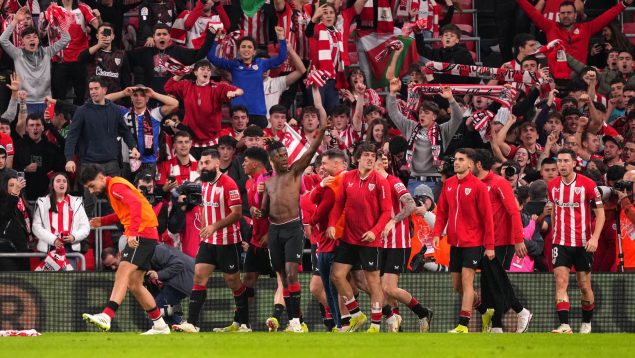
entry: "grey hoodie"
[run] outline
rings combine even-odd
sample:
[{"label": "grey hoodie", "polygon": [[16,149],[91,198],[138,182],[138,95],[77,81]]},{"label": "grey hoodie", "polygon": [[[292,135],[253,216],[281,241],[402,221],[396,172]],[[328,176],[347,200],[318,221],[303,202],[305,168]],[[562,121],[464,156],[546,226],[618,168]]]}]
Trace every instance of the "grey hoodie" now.
[{"label": "grey hoodie", "polygon": [[[438,169],[433,166],[433,159],[431,149],[431,144],[426,130],[422,130],[414,145],[413,162],[411,168],[411,176],[440,176]],[[408,140],[418,123],[405,117],[398,109],[396,97],[389,94],[386,99],[388,113],[391,119],[396,126],[402,133],[404,137]],[[455,100],[450,103],[452,115],[449,121],[439,125],[443,145],[442,152],[446,150],[451,140],[463,121],[462,110]]]},{"label": "grey hoodie", "polygon": [[70,42],[71,38],[68,32],[63,32],[61,40],[48,47],[43,47],[39,46],[37,50],[33,52],[18,48],[11,43],[10,39],[15,28],[14,24],[10,24],[0,37],[0,44],[4,50],[14,61],[16,72],[20,77],[21,81],[21,89],[28,92],[27,103],[43,103],[45,96],[51,96],[51,60],[53,56],[64,48]]}]

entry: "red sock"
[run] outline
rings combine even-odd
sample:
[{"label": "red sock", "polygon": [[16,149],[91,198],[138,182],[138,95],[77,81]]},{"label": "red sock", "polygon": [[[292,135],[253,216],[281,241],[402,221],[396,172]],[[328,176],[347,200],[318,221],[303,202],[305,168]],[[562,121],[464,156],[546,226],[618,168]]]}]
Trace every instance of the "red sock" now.
[{"label": "red sock", "polygon": [[154,307],[154,308],[148,311],[147,312],[149,318],[154,321],[159,320],[157,319],[161,318],[161,313],[158,307]]},{"label": "red sock", "polygon": [[198,285],[194,284],[192,290],[195,291],[206,291],[207,289],[207,287],[202,285]]},{"label": "red sock", "polygon": [[582,305],[582,310],[585,311],[592,311],[594,308],[594,303],[593,303],[589,305],[583,304]]},{"label": "red sock", "polygon": [[112,319],[113,319],[115,315],[115,311],[108,307],[105,307],[102,313],[104,313],[110,317]]},{"label": "red sock", "polygon": [[376,324],[380,324],[381,323],[382,315],[382,311],[381,309],[377,310],[375,309],[371,309],[371,322]]},{"label": "red sock", "polygon": [[561,301],[563,302],[558,302],[556,305],[556,310],[559,311],[569,311],[570,309],[570,303],[565,301]]},{"label": "red sock", "polygon": [[291,284],[288,285],[288,291],[289,293],[300,292],[301,290],[301,286],[299,282]]},{"label": "red sock", "polygon": [[419,303],[415,297],[413,296],[409,303],[408,302],[407,306],[409,309],[413,309]]},{"label": "red sock", "polygon": [[236,297],[240,296],[244,293],[246,292],[247,287],[244,285],[243,284],[240,288],[235,291],[233,291],[233,295]]},{"label": "red sock", "polygon": [[290,295],[289,290],[287,288],[283,288],[283,297],[288,298]]},{"label": "red sock", "polygon": [[[345,302],[345,306],[347,307],[348,311],[352,313],[354,311],[359,311],[359,306],[358,302],[354,299],[350,300],[352,301]],[[381,310],[380,313],[381,315]]]},{"label": "red sock", "polygon": [[393,314],[399,315],[400,313],[399,309],[400,308],[396,307],[392,309]]}]

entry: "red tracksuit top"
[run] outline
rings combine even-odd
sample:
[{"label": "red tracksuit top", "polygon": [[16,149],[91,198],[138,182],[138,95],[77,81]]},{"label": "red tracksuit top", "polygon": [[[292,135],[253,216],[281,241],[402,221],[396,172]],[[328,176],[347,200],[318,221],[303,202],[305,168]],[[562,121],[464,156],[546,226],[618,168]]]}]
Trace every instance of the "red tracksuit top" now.
[{"label": "red tracksuit top", "polygon": [[[586,63],[587,56],[590,38],[617,17],[617,15],[625,9],[625,7],[622,1],[591,21],[579,23],[576,23],[571,31],[565,30],[560,23],[553,20],[548,19],[532,5],[526,0],[517,0],[518,5],[522,8],[531,20],[535,23],[538,28],[544,32],[548,41],[559,39],[563,40],[566,53],[572,56],[579,61]],[[555,55],[548,56],[550,69],[556,68],[555,64],[556,59]],[[559,78],[569,79],[569,73],[564,74],[554,74],[554,77]]]},{"label": "red tracksuit top", "polygon": [[490,197],[490,201],[492,209],[492,214],[496,221],[494,229],[494,236],[495,246],[512,245],[523,242],[523,229],[520,211],[517,203],[510,183],[501,176],[495,174],[491,171],[482,181],[487,187]]},{"label": "red tracksuit top", "polygon": [[489,250],[494,250],[494,228],[492,210],[487,186],[469,172],[463,179],[453,176],[444,183],[437,205],[437,219],[433,232],[433,236],[441,236],[447,224],[448,243],[455,247],[474,247],[483,246]]}]

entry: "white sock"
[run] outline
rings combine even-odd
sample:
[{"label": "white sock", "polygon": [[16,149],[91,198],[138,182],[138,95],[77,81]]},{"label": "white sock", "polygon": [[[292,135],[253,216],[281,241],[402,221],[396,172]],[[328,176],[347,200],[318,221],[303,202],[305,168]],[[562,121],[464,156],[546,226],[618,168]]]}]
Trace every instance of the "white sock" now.
[{"label": "white sock", "polygon": [[153,321],[153,326],[156,328],[165,328],[163,327],[167,326],[163,318],[163,317],[158,318],[158,319]]}]

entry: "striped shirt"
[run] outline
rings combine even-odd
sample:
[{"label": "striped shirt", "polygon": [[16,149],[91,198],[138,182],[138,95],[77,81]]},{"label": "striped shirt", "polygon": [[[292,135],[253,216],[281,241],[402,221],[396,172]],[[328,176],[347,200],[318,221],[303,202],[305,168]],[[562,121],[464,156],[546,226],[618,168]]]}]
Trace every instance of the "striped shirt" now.
[{"label": "striped shirt", "polygon": [[[242,208],[242,201],[239,190],[234,180],[225,174],[221,174],[217,181],[213,182],[204,182],[202,185],[202,195],[203,217],[205,225],[209,225],[224,219],[231,214],[231,207],[237,206]],[[239,223],[237,222],[233,224],[217,230],[211,236],[201,241],[214,245],[228,245],[237,244],[241,242]]]},{"label": "striped shirt", "polygon": [[592,233],[591,222],[592,217],[590,203],[593,199],[597,208],[602,208],[602,203],[601,196],[595,183],[590,179],[580,174],[576,174],[572,182],[567,184],[562,177],[558,176],[548,184],[548,200],[554,204],[554,209],[553,236],[552,241],[554,245],[559,245],[573,247],[584,247],[591,238]]},{"label": "striped shirt", "polygon": [[[385,239],[383,247],[386,248],[410,248],[411,246],[408,217],[406,217],[401,221],[396,223],[395,226]],[[391,217],[393,217],[403,210],[404,206],[400,199],[405,195],[408,194],[408,190],[400,179],[392,175],[388,175],[387,180],[390,186],[392,202],[392,208]]]},{"label": "striped shirt", "polygon": [[257,45],[265,45],[268,43],[268,39],[267,22],[263,7],[254,15],[255,16],[250,18],[243,14],[241,19],[240,24],[246,36],[250,36],[255,39]]}]

